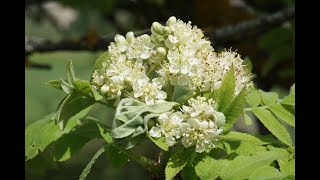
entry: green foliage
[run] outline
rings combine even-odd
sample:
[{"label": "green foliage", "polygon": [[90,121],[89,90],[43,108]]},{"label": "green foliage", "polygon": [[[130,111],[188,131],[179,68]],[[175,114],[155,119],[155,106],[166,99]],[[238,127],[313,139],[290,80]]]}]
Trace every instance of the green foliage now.
[{"label": "green foliage", "polygon": [[262,101],[264,105],[269,105],[275,103],[278,99],[278,94],[274,92],[265,92],[261,90],[258,91],[261,93]]},{"label": "green foliage", "polygon": [[229,106],[223,112],[226,118],[226,122],[224,126],[224,130],[227,130],[233,126],[233,125],[239,117],[243,114],[243,110],[245,105],[246,99],[246,90],[244,87],[240,92],[233,100]]},{"label": "green foliage", "polygon": [[290,146],[292,146],[292,141],[290,136],[288,132],[285,128],[271,113],[271,112],[265,109],[259,108],[261,109],[253,109],[252,111],[259,119],[267,129],[281,141],[287,145]]},{"label": "green foliage", "polygon": [[155,138],[150,136],[149,132],[147,132],[147,134],[148,138],[154,142],[158,147],[165,151],[168,151],[169,149],[169,147],[165,141],[165,137]]},{"label": "green foliage", "polygon": [[190,154],[195,153],[194,148],[188,148],[186,149],[181,149],[174,153],[169,159],[166,165],[165,170],[165,174],[166,180],[170,180],[174,178],[186,165],[188,163],[192,156],[192,155]]},{"label": "green foliage", "polygon": [[286,175],[280,172],[275,168],[270,166],[263,166],[265,167],[261,167],[253,171],[253,172],[249,177],[248,179],[251,180],[281,180],[287,177]]},{"label": "green foliage", "polygon": [[201,154],[195,158],[195,171],[198,176],[203,180],[207,180],[216,179],[220,174],[223,168],[228,164],[228,160],[224,159],[216,159],[211,157],[207,155]]},{"label": "green foliage", "polygon": [[283,159],[278,159],[277,161],[280,167],[280,171],[283,173],[287,175],[295,176],[295,159],[291,158],[281,158]]},{"label": "green foliage", "polygon": [[64,135],[54,143],[53,152],[55,161],[63,161],[67,160],[72,157],[71,156],[80,151],[85,144],[92,139],[93,139],[100,136],[96,123],[88,123],[78,127],[73,131],[69,133]]},{"label": "green foliage", "polygon": [[99,127],[100,134],[107,143],[112,143],[113,142],[111,134],[108,132],[98,124],[98,129]]},{"label": "green foliage", "polygon": [[260,145],[270,144],[270,143],[274,142],[274,139],[269,138],[271,137],[261,136],[257,136],[245,133],[238,132],[232,131],[230,131],[225,134],[218,137],[223,141],[242,141],[249,142]]},{"label": "green foliage", "polygon": [[259,91],[254,88],[252,88],[250,93],[248,95],[247,99],[247,103],[252,107],[258,107],[256,106],[260,105],[261,101],[261,95]]},{"label": "green foliage", "polygon": [[219,89],[217,93],[216,100],[217,110],[221,112],[225,112],[223,111],[229,106],[232,101],[233,100],[236,80],[235,78],[233,64],[230,68],[230,69],[225,76]]},{"label": "green foliage", "polygon": [[244,117],[244,121],[246,125],[252,125],[252,120],[249,115],[248,116],[245,112]]},{"label": "green foliage", "polygon": [[107,147],[108,155],[109,153],[109,158],[111,162],[114,167],[119,168],[126,164],[129,160],[127,153],[119,148],[113,145],[111,145]]},{"label": "green foliage", "polygon": [[137,144],[141,135],[147,131],[147,125],[148,121],[152,118],[158,117],[162,113],[170,111],[178,103],[172,102],[162,102],[149,105],[146,104],[131,98],[127,98],[120,101],[116,110],[116,113],[114,118],[113,127],[111,134],[115,142],[119,145],[127,149],[132,147]]},{"label": "green foliage", "polygon": [[197,180],[197,175],[195,171],[195,167],[191,166],[193,165],[188,164],[182,169],[181,173],[181,177],[182,175],[183,180]]},{"label": "green foliage", "polygon": [[292,114],[288,111],[280,104],[273,104],[269,106],[269,108],[271,111],[272,112],[281,119],[290,125],[290,126],[295,127],[295,118],[293,114]]},{"label": "green foliage", "polygon": [[43,152],[46,147],[60,138],[65,134],[69,133],[70,131],[78,125],[78,120],[81,119],[87,114],[91,107],[86,108],[80,111],[69,119],[68,122],[63,130],[61,130],[59,126],[52,120],[53,115],[49,115],[42,119],[33,123],[28,126],[27,127],[25,131],[25,150],[26,160],[29,160],[35,157],[39,152]]},{"label": "green foliage", "polygon": [[269,165],[274,161],[278,159],[283,158],[288,156],[288,154],[274,151],[268,151],[264,152],[260,152],[257,154],[249,156],[244,155],[240,155],[238,156],[233,160],[228,163],[228,165],[223,168],[220,175],[222,179],[231,179],[229,180],[238,179],[244,179],[249,177],[253,170],[254,169],[265,166]]}]

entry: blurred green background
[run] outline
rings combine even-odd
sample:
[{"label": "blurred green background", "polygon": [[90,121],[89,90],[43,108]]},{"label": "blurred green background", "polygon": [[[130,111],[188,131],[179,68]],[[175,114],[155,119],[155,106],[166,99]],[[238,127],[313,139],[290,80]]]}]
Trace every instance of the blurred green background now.
[{"label": "blurred green background", "polygon": [[[213,30],[228,25],[252,19],[262,15],[269,14],[294,5],[294,1],[290,0],[180,0],[173,1],[165,0],[95,0],[88,1],[82,0],[62,0],[56,1],[26,0],[25,13],[25,37],[38,37],[56,42],[63,39],[79,39],[84,36],[93,41],[96,36],[110,35],[118,33],[124,34],[128,31],[132,31],[150,28],[153,21],[164,22],[173,15],[185,21],[191,20],[193,24],[207,31]],[[231,47],[252,63],[252,70],[255,75],[254,81],[258,87],[266,91],[276,91],[282,96],[288,93],[289,88],[294,82],[295,75],[294,66],[295,62],[294,49],[294,19],[257,36],[230,44],[213,47],[217,50]],[[89,80],[95,60],[103,51],[59,51],[55,52],[32,53],[26,57],[25,80],[25,126],[56,110],[57,105],[66,94],[45,84],[47,81],[60,78],[66,78],[65,68],[68,61],[72,60],[78,78]],[[58,180],[71,179],[77,179],[85,166],[103,142],[96,139],[87,143],[83,149],[68,161],[54,165],[40,161],[26,163],[25,179],[54,179]],[[106,153],[96,161],[88,179],[134,179],[146,179],[150,178],[145,170],[133,162],[127,163],[123,168],[116,168],[110,162]],[[244,127],[240,121],[234,128],[244,131],[250,131],[254,133],[262,133],[266,130],[256,123],[248,127]],[[150,144],[145,144],[139,149],[147,153],[156,149]],[[96,112],[107,119],[105,123],[109,124],[108,117],[112,117],[112,111]],[[50,65],[50,69],[42,68],[37,68],[34,64]]]}]

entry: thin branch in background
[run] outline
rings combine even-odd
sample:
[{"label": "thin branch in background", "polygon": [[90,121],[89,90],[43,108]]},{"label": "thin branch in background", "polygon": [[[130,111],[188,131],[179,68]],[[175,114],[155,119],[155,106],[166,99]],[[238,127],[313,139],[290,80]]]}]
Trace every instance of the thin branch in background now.
[{"label": "thin branch in background", "polygon": [[[262,16],[258,18],[225,27],[208,32],[205,32],[205,36],[209,38],[213,44],[213,46],[222,46],[228,44],[246,40],[259,35],[294,18],[295,14],[294,6],[280,11],[270,15]],[[79,40],[63,40],[59,42],[53,42],[46,40],[34,37],[29,37],[25,36],[25,54],[26,56],[32,53],[37,52],[41,52],[62,51],[60,50],[69,51],[76,51],[87,50],[89,51],[106,50],[109,44],[114,41],[114,34],[105,36],[97,37],[96,43],[92,45],[87,43],[87,38],[83,37]],[[145,29],[134,33],[136,36],[147,33],[151,33],[149,29]]]},{"label": "thin branch in background", "polygon": [[51,68],[51,66],[47,64],[37,63],[32,62],[28,60],[25,60],[25,67],[37,69],[50,70]]}]

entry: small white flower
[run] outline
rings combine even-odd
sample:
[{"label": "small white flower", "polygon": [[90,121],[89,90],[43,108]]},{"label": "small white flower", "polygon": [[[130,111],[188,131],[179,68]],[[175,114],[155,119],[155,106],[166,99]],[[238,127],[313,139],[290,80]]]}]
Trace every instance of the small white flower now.
[{"label": "small white flower", "polygon": [[162,113],[158,118],[158,123],[157,125],[152,127],[149,132],[152,137],[158,138],[162,136],[165,137],[165,140],[168,145],[168,146],[172,146],[178,141],[175,141],[181,137],[181,123],[183,122],[184,118],[182,113],[181,112],[177,112],[171,113],[173,112],[169,112],[167,113]]}]

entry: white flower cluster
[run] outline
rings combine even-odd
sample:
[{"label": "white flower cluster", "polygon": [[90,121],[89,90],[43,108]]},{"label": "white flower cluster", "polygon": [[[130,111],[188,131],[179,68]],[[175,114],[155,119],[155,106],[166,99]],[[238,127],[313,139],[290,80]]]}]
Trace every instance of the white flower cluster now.
[{"label": "white flower cluster", "polygon": [[167,55],[166,60],[161,62],[161,68],[159,68],[157,72],[164,81],[169,81],[173,85],[187,86],[191,89],[205,91],[218,89],[225,75],[233,64],[237,76],[236,85],[236,90],[235,94],[237,95],[242,88],[247,85],[250,85],[250,77],[244,68],[243,61],[237,53],[229,51],[225,51],[221,53],[216,53],[211,45],[209,40],[205,39],[202,31],[195,26],[191,27],[191,22],[186,23],[173,17],[171,17],[166,23],[166,27],[156,22],[151,26],[152,33],[151,38],[153,42],[155,42],[156,47],[164,47],[167,51]]},{"label": "white flower cluster", "polygon": [[[236,85],[235,96],[243,89],[252,86],[251,77],[238,53],[230,51],[224,51],[220,53],[215,52],[209,40],[205,38],[203,32],[195,26],[192,26],[190,21],[186,23],[171,16],[164,26],[157,22],[154,22],[151,27],[151,36],[146,34],[136,37],[134,36],[133,32],[128,32],[125,37],[121,35],[115,35],[115,41],[110,44],[108,48],[109,58],[102,64],[102,68],[94,71],[92,78],[92,86],[103,94],[107,100],[115,100],[116,105],[120,99],[127,97],[133,97],[147,104],[151,104],[167,100],[167,93],[163,91],[163,86],[185,86],[194,91],[213,91],[219,89],[226,74],[233,65],[236,79]],[[155,138],[164,137],[167,144],[171,147],[179,141],[186,147],[195,146],[197,152],[209,151],[210,149],[214,148],[217,137],[222,131],[225,120],[224,114],[215,110],[215,104],[213,99],[206,100],[203,96],[195,99],[189,99],[189,106],[182,106],[181,111],[162,113],[157,120],[157,125],[152,127],[150,131],[150,135]]]},{"label": "white flower cluster", "polygon": [[[92,83],[93,87],[101,92],[108,99],[115,99],[117,103],[123,97],[130,96],[139,99],[148,104],[165,100],[167,96],[166,92],[161,90],[167,82],[174,86],[188,86],[190,89],[203,91],[214,90],[219,88],[224,77],[233,64],[236,75],[236,88],[235,95],[237,95],[242,88],[251,86],[250,75],[247,73],[239,54],[235,52],[227,51],[220,53],[216,53],[210,44],[210,41],[204,38],[203,32],[195,26],[191,26],[191,22],[186,23],[171,16],[163,27],[159,22],[154,22],[151,27],[151,36],[146,34],[136,37],[134,36],[133,32],[128,32],[125,37],[121,35],[115,35],[115,41],[109,45],[108,50],[110,57],[107,62],[103,63],[103,68],[94,72]],[[151,80],[147,75],[148,71],[153,68],[157,71],[158,77]]]},{"label": "white flower cluster", "polygon": [[215,143],[217,140],[217,136],[222,132],[224,123],[225,123],[225,118],[224,114],[215,110],[215,105],[213,99],[206,100],[206,98],[198,96],[196,99],[192,98],[188,101],[189,106],[183,106],[181,111],[165,113],[161,114],[158,119],[158,124],[152,127],[149,132],[152,137],[158,138],[162,136],[165,137],[165,141],[168,146],[172,146],[177,143],[180,138],[183,146],[187,148],[195,145],[196,151],[200,153],[205,151],[209,151],[215,147]]},{"label": "white flower cluster", "polygon": [[125,37],[121,35],[115,35],[115,41],[110,44],[108,48],[108,52],[110,56],[110,59],[102,64],[103,68],[99,70],[94,70],[92,83],[93,87],[98,90],[103,94],[105,94],[107,99],[115,99],[117,104],[124,93],[127,93],[127,96],[132,96],[140,99],[147,104],[152,104],[156,102],[165,100],[167,96],[165,92],[161,91],[162,87],[162,83],[156,78],[151,81],[146,74],[146,68],[148,68],[146,60],[149,59],[155,59],[163,57],[163,54],[159,53],[154,47],[154,43],[151,42],[150,36],[145,34],[138,37],[134,36],[133,32],[128,32]]}]

